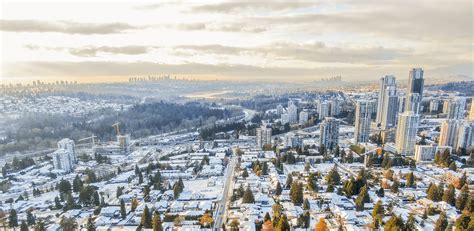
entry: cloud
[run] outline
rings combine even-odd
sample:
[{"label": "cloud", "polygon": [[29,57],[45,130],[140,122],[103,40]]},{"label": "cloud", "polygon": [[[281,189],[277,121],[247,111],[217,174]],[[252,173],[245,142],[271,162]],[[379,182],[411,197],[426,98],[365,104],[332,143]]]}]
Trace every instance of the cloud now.
[{"label": "cloud", "polygon": [[208,29],[212,31],[234,32],[254,33],[258,33],[265,32],[267,29],[265,27],[259,26],[251,26],[247,24],[237,23],[226,23],[222,24],[219,24],[214,26],[210,26]]},{"label": "cloud", "polygon": [[206,28],[206,23],[181,23],[176,25],[176,28],[180,30],[205,30]]},{"label": "cloud", "polygon": [[88,47],[76,48],[70,48],[68,49],[69,53],[76,56],[87,57],[92,57],[97,56],[98,53],[119,54],[130,55],[136,55],[145,54],[149,52],[152,47],[142,46],[124,46],[120,47],[102,46],[97,47],[93,46],[86,46]]},{"label": "cloud", "polygon": [[259,47],[240,47],[224,46],[217,44],[206,45],[178,46],[175,48],[211,55],[215,54],[220,55],[238,55],[245,53],[272,58],[307,61],[312,62],[325,62],[348,63],[380,63],[400,59],[411,54],[411,51],[407,49],[398,49],[379,47],[361,47],[357,48],[347,47],[327,47],[323,42],[301,44],[284,42],[274,43]]},{"label": "cloud", "polygon": [[157,9],[170,4],[171,3],[157,3],[155,4],[151,4],[139,5],[132,7],[133,9],[138,10],[152,10]]},{"label": "cloud", "polygon": [[289,31],[294,26],[297,30],[309,32],[339,32],[359,34],[363,34],[371,36],[383,36],[397,39],[401,38],[413,40],[442,41],[465,40],[472,40],[473,24],[472,1],[456,1],[452,4],[446,4],[442,1],[438,6],[435,2],[425,1],[401,1],[381,4],[379,1],[362,1],[355,4],[346,4],[341,10],[332,12],[307,12],[296,14],[272,16],[251,17],[244,20],[247,22],[258,22],[268,27],[279,27]]},{"label": "cloud", "polygon": [[207,54],[218,54],[233,55],[237,55],[245,51],[250,50],[250,48],[238,47],[225,46],[217,44],[212,44],[210,45],[185,45],[177,46],[174,48],[185,50],[196,52],[203,52]]},{"label": "cloud", "polygon": [[314,3],[306,2],[271,2],[271,3],[263,1],[261,2],[250,2],[241,1],[237,2],[227,2],[215,4],[209,4],[196,6],[192,8],[193,12],[218,13],[228,13],[248,11],[275,11],[292,10],[300,8],[303,8],[315,5]]},{"label": "cloud", "polygon": [[42,33],[49,32],[53,32],[69,34],[84,34],[88,35],[95,34],[108,34],[123,33],[129,30],[139,29],[137,27],[124,23],[83,23],[68,21],[51,21],[29,20],[0,20],[0,30],[10,32],[37,32]]},{"label": "cloud", "polygon": [[254,33],[260,33],[268,30],[264,27],[260,26],[253,26],[248,24],[228,22],[226,23],[220,23],[202,22],[200,23],[182,23],[175,25],[175,29],[186,31],[194,31],[196,30],[220,32],[233,32]]},{"label": "cloud", "polygon": [[158,47],[152,46],[87,46],[74,48],[62,47],[41,47],[36,45],[28,44],[23,47],[33,51],[44,49],[42,50],[55,51],[66,51],[72,55],[80,57],[95,57],[101,53],[111,54],[134,55],[138,55],[145,54]]}]

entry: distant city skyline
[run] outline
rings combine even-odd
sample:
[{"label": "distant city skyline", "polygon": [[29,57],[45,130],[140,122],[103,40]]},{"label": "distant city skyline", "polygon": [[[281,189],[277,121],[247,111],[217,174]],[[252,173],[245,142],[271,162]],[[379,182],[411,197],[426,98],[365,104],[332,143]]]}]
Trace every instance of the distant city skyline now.
[{"label": "distant city skyline", "polygon": [[207,80],[270,81],[309,81],[341,75],[344,81],[375,81],[386,75],[393,75],[403,82],[409,75],[407,70],[417,67],[424,68],[426,80],[460,75],[466,79],[473,78],[472,22],[472,1],[456,0],[452,5],[442,1],[359,1],[355,4],[346,1],[240,2],[197,1],[193,2],[161,3],[121,1],[106,1],[64,2],[58,3],[46,2],[2,1],[2,15],[0,19],[1,49],[1,64],[0,83],[30,83],[35,80],[50,81],[62,80],[84,82],[120,82],[134,76],[167,75]]}]

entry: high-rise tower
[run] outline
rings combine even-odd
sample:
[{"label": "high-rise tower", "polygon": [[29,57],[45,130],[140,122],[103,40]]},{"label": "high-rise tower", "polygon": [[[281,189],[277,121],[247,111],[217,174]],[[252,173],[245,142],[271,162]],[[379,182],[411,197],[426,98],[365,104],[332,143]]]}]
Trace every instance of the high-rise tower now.
[{"label": "high-rise tower", "polygon": [[412,111],[406,111],[399,115],[396,136],[396,149],[398,153],[402,155],[413,156],[415,153],[416,138],[419,120],[419,115],[418,115]]},{"label": "high-rise tower", "polygon": [[372,107],[372,102],[364,100],[362,101],[358,101],[356,106],[355,119],[355,124],[354,141],[356,144],[362,142],[367,142],[369,141],[370,131],[371,115]]},{"label": "high-rise tower", "polygon": [[407,99],[407,103],[405,109],[405,111],[410,111],[416,104],[418,107],[421,102],[423,95],[424,84],[424,80],[423,76],[424,72],[422,68],[412,68],[414,69],[410,70],[408,82],[407,92],[407,96],[410,96],[410,94],[418,94],[417,98],[418,102],[414,102],[408,103],[408,97]]},{"label": "high-rise tower", "polygon": [[384,114],[383,107],[384,109],[385,96],[387,95],[386,91],[392,87],[396,87],[396,85],[395,80],[396,80],[395,76],[391,75],[385,75],[387,76],[381,78],[380,81],[380,88],[378,96],[377,113],[376,119],[376,123],[381,123],[383,119],[382,118]]}]

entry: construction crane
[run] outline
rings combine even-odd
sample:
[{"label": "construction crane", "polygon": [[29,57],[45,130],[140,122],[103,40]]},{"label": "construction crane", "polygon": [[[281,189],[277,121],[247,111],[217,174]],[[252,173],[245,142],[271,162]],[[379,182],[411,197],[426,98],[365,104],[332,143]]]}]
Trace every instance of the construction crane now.
[{"label": "construction crane", "polygon": [[92,144],[95,145],[95,138],[98,136],[93,135],[92,136],[84,138],[78,140],[78,142],[86,140],[92,139]]},{"label": "construction crane", "polygon": [[118,136],[122,135],[120,133],[119,125],[121,124],[118,122],[112,125],[112,127],[114,127],[116,129],[117,135]]}]

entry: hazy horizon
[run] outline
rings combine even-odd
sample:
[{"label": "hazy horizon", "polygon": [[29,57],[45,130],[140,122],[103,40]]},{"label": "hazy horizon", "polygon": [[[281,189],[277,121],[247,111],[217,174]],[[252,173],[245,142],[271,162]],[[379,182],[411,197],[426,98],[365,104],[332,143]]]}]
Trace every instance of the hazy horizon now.
[{"label": "hazy horizon", "polygon": [[163,3],[120,1],[80,2],[68,1],[59,3],[45,2],[2,1],[2,14],[0,22],[1,44],[1,83],[28,83],[34,80],[49,81],[62,80],[84,82],[126,82],[129,77],[169,75],[192,79],[246,81],[316,81],[323,77],[342,76],[344,81],[375,81],[387,74],[395,75],[400,80],[407,79],[410,68],[421,67],[425,70],[427,80],[461,76],[465,79],[473,79],[472,18],[472,1],[459,0],[446,5],[444,1],[360,1],[356,4],[345,1],[240,2],[188,1],[173,3]]}]

